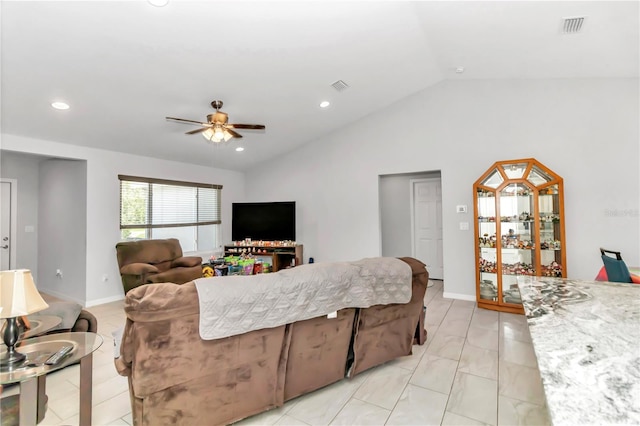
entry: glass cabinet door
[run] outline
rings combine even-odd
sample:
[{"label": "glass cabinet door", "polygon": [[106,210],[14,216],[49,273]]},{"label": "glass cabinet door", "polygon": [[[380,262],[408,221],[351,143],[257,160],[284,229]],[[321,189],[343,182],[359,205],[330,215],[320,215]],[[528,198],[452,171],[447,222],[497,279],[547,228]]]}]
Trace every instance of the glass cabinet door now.
[{"label": "glass cabinet door", "polygon": [[559,204],[559,196],[558,185],[551,185],[539,191],[538,199],[539,211],[539,224],[541,267],[541,271],[540,275],[544,276],[557,277],[563,276],[561,255],[562,243]]},{"label": "glass cabinet door", "polygon": [[500,239],[502,286],[502,302],[507,303],[521,303],[520,295],[517,286],[517,275],[535,275],[535,252],[534,223],[531,214],[533,203],[533,190],[524,184],[517,183],[505,186],[500,193]]},{"label": "glass cabinet door", "polygon": [[480,288],[480,298],[490,301],[497,301],[498,296],[497,265],[496,208],[496,198],[494,193],[480,188],[477,193],[477,201],[478,221],[477,225],[478,233],[479,264]]}]

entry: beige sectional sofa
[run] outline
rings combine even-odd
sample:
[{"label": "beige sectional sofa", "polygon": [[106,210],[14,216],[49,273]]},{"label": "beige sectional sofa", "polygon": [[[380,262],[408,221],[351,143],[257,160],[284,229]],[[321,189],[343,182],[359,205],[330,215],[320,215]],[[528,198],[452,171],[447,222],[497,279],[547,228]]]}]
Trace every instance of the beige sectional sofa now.
[{"label": "beige sectional sofa", "polygon": [[134,425],[223,425],[280,406],[286,401],[340,380],[354,376],[365,370],[401,356],[410,355],[415,337],[421,345],[426,335],[422,329],[423,303],[428,277],[424,264],[414,258],[401,258],[412,269],[411,300],[407,303],[372,306],[367,308],[349,308],[338,310],[336,319],[322,316],[213,340],[204,340],[200,338],[198,293],[194,281],[179,285],[168,283],[143,285],[127,293],[125,304],[127,319],[116,364],[119,374],[128,376]]}]

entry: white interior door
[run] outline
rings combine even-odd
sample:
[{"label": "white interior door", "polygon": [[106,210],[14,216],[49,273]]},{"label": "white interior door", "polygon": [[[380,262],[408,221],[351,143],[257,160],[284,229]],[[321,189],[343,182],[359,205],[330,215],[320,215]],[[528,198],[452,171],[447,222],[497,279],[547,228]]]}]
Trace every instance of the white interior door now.
[{"label": "white interior door", "polygon": [[15,269],[15,253],[16,217],[16,200],[17,182],[12,179],[2,179],[0,182],[1,189],[0,202],[0,264],[1,270]]},{"label": "white interior door", "polygon": [[412,243],[412,256],[426,264],[430,279],[443,279],[442,216],[441,178],[411,179]]}]

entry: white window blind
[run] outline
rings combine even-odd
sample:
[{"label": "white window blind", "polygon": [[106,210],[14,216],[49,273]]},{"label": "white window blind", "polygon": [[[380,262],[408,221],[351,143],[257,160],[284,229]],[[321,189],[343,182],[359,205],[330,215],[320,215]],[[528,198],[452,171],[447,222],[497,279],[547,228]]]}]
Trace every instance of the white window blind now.
[{"label": "white window blind", "polygon": [[[184,251],[208,250],[217,247],[220,233],[221,215],[221,185],[166,180],[120,175],[120,225],[122,239],[137,239],[174,237],[180,239]],[[206,242],[206,248],[198,242]],[[175,228],[173,231],[165,228]]]}]

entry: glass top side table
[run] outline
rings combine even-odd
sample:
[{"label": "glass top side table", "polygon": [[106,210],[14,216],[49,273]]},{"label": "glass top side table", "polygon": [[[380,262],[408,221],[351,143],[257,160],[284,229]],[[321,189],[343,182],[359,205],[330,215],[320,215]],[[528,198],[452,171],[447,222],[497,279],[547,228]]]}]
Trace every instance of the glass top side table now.
[{"label": "glass top side table", "polygon": [[[21,341],[17,346],[18,351],[25,354],[27,358],[24,362],[9,370],[0,370],[0,384],[20,383],[20,425],[35,425],[38,411],[38,383],[41,379],[43,387],[46,379],[46,374],[56,371],[76,362],[80,361],[80,425],[91,425],[92,389],[92,355],[103,343],[102,336],[95,333],[81,332],[67,332],[33,338]],[[56,365],[44,365],[46,359],[62,347],[69,345],[73,346],[72,352]],[[0,353],[7,350],[3,347]]]},{"label": "glass top side table", "polygon": [[27,317],[29,320],[31,328],[25,331],[20,335],[19,340],[27,339],[38,336],[47,332],[57,326],[62,322],[61,318],[57,316],[36,316],[32,317]]},{"label": "glass top side table", "polygon": [[[60,317],[54,316],[42,316],[38,315],[33,317],[27,316],[30,324],[30,328],[21,332],[19,336],[19,341],[30,338],[38,336],[47,332],[60,324],[62,320]],[[0,328],[3,329],[7,321],[2,320],[2,325]],[[0,346],[4,343],[0,342]]]}]

